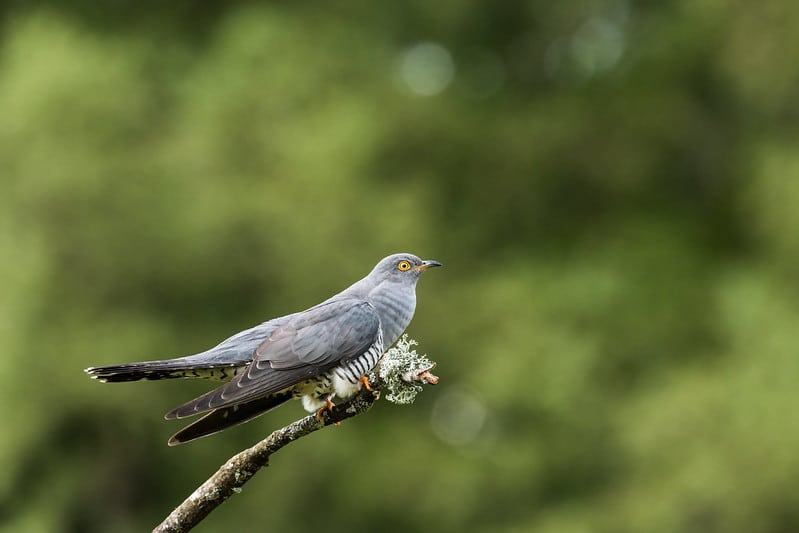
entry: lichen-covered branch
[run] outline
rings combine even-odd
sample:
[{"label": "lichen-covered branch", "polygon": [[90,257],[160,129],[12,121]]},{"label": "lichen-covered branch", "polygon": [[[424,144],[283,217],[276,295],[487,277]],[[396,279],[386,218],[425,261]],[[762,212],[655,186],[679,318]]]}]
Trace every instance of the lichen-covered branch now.
[{"label": "lichen-covered branch", "polygon": [[398,403],[410,403],[421,388],[421,384],[435,384],[439,379],[429,372],[436,365],[410,348],[417,343],[404,335],[382,358],[377,369],[369,376],[373,391],[363,388],[358,394],[348,401],[335,406],[332,410],[324,412],[321,422],[315,415],[309,415],[275,431],[262,441],[230,458],[219,470],[200,486],[161,523],[154,529],[154,533],[176,533],[189,531],[201,521],[212,511],[232,495],[240,491],[242,486],[254,476],[257,471],[268,464],[271,455],[293,441],[331,424],[335,424],[368,411],[380,396],[380,390],[385,389],[389,400]]},{"label": "lichen-covered branch", "polygon": [[236,492],[261,468],[267,465],[272,454],[291,442],[322,428],[327,425],[334,424],[367,411],[374,403],[380,394],[364,389],[349,402],[334,407],[332,411],[324,412],[322,422],[314,415],[309,415],[275,431],[262,441],[232,457],[213,475],[199,487],[160,524],[152,531],[175,533],[189,531],[219,505]]}]

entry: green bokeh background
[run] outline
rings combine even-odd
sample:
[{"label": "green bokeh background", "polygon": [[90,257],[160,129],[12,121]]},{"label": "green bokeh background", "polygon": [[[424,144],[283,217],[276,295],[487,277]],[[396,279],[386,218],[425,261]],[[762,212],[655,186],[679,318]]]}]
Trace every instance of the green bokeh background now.
[{"label": "green bokeh background", "polygon": [[405,408],[382,402],[367,415],[304,438],[279,453],[244,489],[205,520],[196,531],[774,532],[799,530],[799,281],[799,2],[771,0],[753,4],[703,0],[565,2],[343,2],[332,3],[156,2],[6,2],[0,9],[0,400],[5,418],[0,436],[0,530],[28,532],[148,531],[228,457],[304,413],[296,403],[240,427],[177,449],[164,444],[179,425],[161,420],[162,413],[208,388],[209,383],[180,381],[101,385],[80,371],[87,366],[194,353],[265,319],[308,307],[358,279],[388,252],[411,251],[446,265],[427,274],[418,287],[419,306],[409,333],[438,364],[441,383]]}]

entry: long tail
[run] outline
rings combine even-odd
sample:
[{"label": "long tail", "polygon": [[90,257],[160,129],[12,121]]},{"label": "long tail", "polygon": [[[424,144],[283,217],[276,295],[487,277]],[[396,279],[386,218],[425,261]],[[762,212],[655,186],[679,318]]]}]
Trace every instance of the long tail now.
[{"label": "long tail", "polygon": [[246,366],[239,363],[217,363],[203,362],[189,356],[183,358],[155,361],[138,362],[107,366],[86,368],[85,372],[93,378],[103,382],[122,382],[144,380],[154,380],[180,378],[199,378],[223,380],[230,379],[240,372]]},{"label": "long tail", "polygon": [[185,427],[170,438],[168,442],[168,446],[174,446],[216,433],[234,425],[246,422],[278,406],[292,398],[292,393],[288,391],[282,391],[266,397],[240,404],[214,410],[204,416],[195,422]]}]

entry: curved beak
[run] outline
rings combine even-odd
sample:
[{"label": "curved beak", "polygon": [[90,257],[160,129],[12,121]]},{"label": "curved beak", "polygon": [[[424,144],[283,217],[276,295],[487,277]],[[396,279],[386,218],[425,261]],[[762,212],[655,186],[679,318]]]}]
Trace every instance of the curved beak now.
[{"label": "curved beak", "polygon": [[439,261],[431,260],[424,260],[421,265],[419,265],[413,269],[419,271],[424,271],[430,268],[443,266]]}]

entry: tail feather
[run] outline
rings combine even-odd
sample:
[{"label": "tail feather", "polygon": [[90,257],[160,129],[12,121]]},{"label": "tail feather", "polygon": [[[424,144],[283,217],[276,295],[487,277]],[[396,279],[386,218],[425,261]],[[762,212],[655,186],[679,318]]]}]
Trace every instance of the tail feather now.
[{"label": "tail feather", "polygon": [[174,446],[216,433],[232,426],[246,422],[265,413],[292,398],[292,391],[283,391],[263,398],[227,407],[217,409],[210,412],[198,420],[182,429],[170,438],[168,442],[168,446]]},{"label": "tail feather", "polygon": [[225,380],[234,377],[245,366],[239,363],[200,363],[182,359],[140,362],[98,367],[85,368],[85,372],[93,378],[103,382],[123,382],[143,380],[153,380],[183,378],[199,378]]}]

